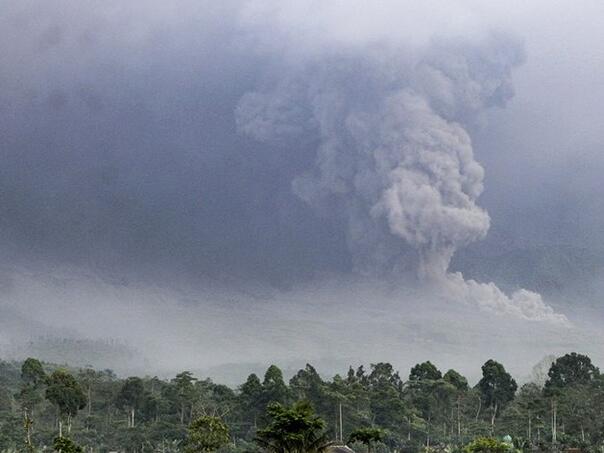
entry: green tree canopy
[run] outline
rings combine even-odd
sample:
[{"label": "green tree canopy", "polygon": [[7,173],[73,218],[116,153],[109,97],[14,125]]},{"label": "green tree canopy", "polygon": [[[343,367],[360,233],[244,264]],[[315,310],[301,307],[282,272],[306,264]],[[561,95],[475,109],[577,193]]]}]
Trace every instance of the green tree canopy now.
[{"label": "green tree canopy", "polygon": [[289,408],[279,403],[271,403],[266,410],[270,420],[268,426],[257,432],[256,441],[260,446],[270,452],[277,453],[320,453],[326,450],[331,444],[328,440],[325,430],[325,423],[320,417],[316,416],[310,403],[306,401],[299,401]]},{"label": "green tree canopy", "polygon": [[187,453],[204,453],[216,451],[229,442],[229,430],[226,424],[220,418],[211,416],[202,416],[195,419],[190,425],[188,431],[188,436],[186,448]]},{"label": "green tree canopy", "polygon": [[240,391],[238,398],[241,409],[244,414],[248,414],[253,422],[253,425],[256,426],[258,416],[264,411],[263,402],[263,389],[261,381],[256,374],[252,373],[248,377],[245,383],[242,384],[239,389]]},{"label": "green tree canopy", "polygon": [[459,391],[464,391],[468,390],[468,383],[466,378],[456,371],[450,368],[443,377],[443,380],[454,387]]},{"label": "green tree canopy", "polygon": [[23,363],[21,369],[21,379],[24,384],[33,386],[34,387],[38,387],[44,383],[46,379],[46,374],[40,361],[34,358],[27,358]]},{"label": "green tree canopy", "polygon": [[482,372],[483,376],[478,385],[484,400],[487,406],[500,408],[513,399],[517,388],[517,384],[510,374],[509,375],[502,364],[491,359],[486,362],[482,367]]},{"label": "green tree canopy", "polygon": [[54,452],[67,453],[83,453],[83,448],[75,443],[74,441],[66,437],[59,436],[54,439],[53,446]]},{"label": "green tree canopy", "polygon": [[135,424],[135,415],[138,410],[143,407],[148,396],[147,392],[145,390],[143,380],[137,377],[129,377],[122,385],[116,397],[116,404],[118,408],[128,411],[128,427],[133,428]]},{"label": "green tree canopy", "polygon": [[71,430],[72,418],[76,416],[79,410],[84,408],[87,401],[86,396],[77,380],[69,373],[63,370],[55,370],[47,379],[46,398],[58,408],[60,418],[59,421],[59,437],[62,437],[62,426],[61,419],[66,419],[68,434]]},{"label": "green tree canopy", "polygon": [[299,399],[305,399],[314,402],[324,397],[323,393],[325,384],[314,367],[309,364],[306,364],[305,368],[300,370],[291,378],[289,383],[295,397]]},{"label": "green tree canopy", "polygon": [[26,411],[30,411],[43,400],[41,392],[41,389],[47,378],[41,363],[37,359],[31,358],[27,358],[23,363],[21,367],[21,387],[19,395],[19,400]]},{"label": "green tree canopy", "polygon": [[491,410],[491,434],[493,433],[496,418],[500,412],[509,402],[513,400],[517,388],[517,384],[510,374],[505,370],[504,366],[500,363],[490,359],[482,367],[482,372],[483,376],[477,385],[480,391],[482,399]]},{"label": "green tree canopy", "polygon": [[412,382],[435,380],[441,379],[442,375],[436,366],[429,361],[414,365],[410,372],[409,379]]},{"label": "green tree canopy", "polygon": [[86,397],[81,387],[74,377],[69,373],[63,370],[56,370],[48,377],[48,385],[46,391],[46,398],[52,403],[58,407],[60,415],[65,416],[72,417],[76,416],[78,411],[86,406]]},{"label": "green tree canopy", "polygon": [[283,404],[287,403],[289,395],[289,390],[284,380],[281,369],[275,365],[270,365],[265,374],[264,379],[262,384],[263,388],[263,396],[264,404],[267,405],[272,402],[278,402]]},{"label": "green tree canopy", "polygon": [[592,364],[591,359],[587,356],[573,352],[558,358],[551,366],[548,373],[548,378],[545,384],[545,389],[546,393],[553,393],[565,387],[591,383],[599,374],[599,369]]},{"label": "green tree canopy", "polygon": [[371,427],[367,427],[361,428],[352,431],[349,437],[349,443],[359,442],[364,444],[367,448],[368,453],[371,452],[371,446],[376,443],[381,441],[385,438],[386,432],[382,429]]},{"label": "green tree canopy", "polygon": [[176,393],[180,410],[180,421],[183,425],[185,421],[185,412],[194,402],[196,394],[195,383],[197,380],[190,371],[185,371],[176,375],[172,382],[176,389]]},{"label": "green tree canopy", "polygon": [[117,406],[122,409],[139,408],[143,403],[145,395],[145,391],[144,384],[141,378],[135,377],[128,377],[121,387],[116,399]]},{"label": "green tree canopy", "polygon": [[504,453],[510,451],[510,446],[503,442],[493,438],[481,437],[476,439],[469,444],[463,449],[464,453]]},{"label": "green tree canopy", "polygon": [[371,371],[366,380],[366,386],[370,403],[369,407],[373,415],[373,423],[389,429],[395,429],[401,426],[406,416],[406,408],[402,397],[403,385],[399,375],[390,363],[381,362],[376,364],[371,364]]}]

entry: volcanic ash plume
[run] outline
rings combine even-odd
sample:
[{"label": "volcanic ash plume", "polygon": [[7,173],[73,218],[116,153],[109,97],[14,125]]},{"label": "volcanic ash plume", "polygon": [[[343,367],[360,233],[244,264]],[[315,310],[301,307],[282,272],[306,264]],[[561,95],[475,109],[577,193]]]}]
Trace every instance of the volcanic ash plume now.
[{"label": "volcanic ash plume", "polygon": [[452,299],[468,301],[482,308],[524,319],[566,324],[566,318],[553,312],[536,293],[520,289],[509,298],[493,284],[481,284],[448,272],[450,260],[457,249],[485,237],[490,225],[489,214],[475,203],[483,189],[484,168],[475,160],[468,129],[482,121],[481,113],[491,106],[503,106],[512,95],[511,69],[522,62],[522,48],[513,40],[500,36],[491,36],[480,45],[463,42],[434,42],[420,53],[380,47],[338,52],[333,50],[298,61],[294,68],[274,63],[260,88],[242,97],[237,112],[238,129],[262,141],[276,141],[281,144],[312,143],[316,166],[293,181],[293,190],[304,200],[319,209],[336,205],[348,223],[348,241],[357,265],[367,267],[367,263],[400,268],[413,268],[422,280],[440,288]]}]

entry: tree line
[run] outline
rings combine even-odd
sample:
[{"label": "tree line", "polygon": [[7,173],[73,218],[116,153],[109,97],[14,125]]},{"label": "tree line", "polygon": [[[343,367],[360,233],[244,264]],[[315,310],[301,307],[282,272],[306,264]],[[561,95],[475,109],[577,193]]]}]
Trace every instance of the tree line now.
[{"label": "tree line", "polygon": [[21,362],[0,361],[0,452],[52,450],[68,453],[81,451],[98,452],[118,451],[135,453],[220,451],[234,453],[269,451],[276,453],[320,452],[332,444],[348,444],[361,451],[379,452],[451,451],[464,448],[468,451],[492,451],[507,446],[495,440],[506,438],[511,448],[529,451],[549,451],[573,447],[588,451],[601,451],[604,446],[604,377],[586,354],[569,353],[556,359],[550,367],[544,385],[532,382],[519,386],[501,363],[489,359],[482,367],[482,378],[473,386],[458,372],[451,369],[444,373],[429,361],[417,364],[403,377],[387,362],[349,368],[348,373],[326,380],[309,364],[286,382],[278,366],[270,365],[262,377],[252,374],[236,389],[195,376],[186,370],[167,380],[156,377],[118,377],[111,370],[78,369],[53,365],[31,358]]}]

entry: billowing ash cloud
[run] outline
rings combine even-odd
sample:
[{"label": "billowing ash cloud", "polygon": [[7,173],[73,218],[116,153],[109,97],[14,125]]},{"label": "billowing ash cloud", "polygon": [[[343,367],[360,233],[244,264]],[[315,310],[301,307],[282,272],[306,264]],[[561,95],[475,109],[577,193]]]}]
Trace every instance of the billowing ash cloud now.
[{"label": "billowing ash cloud", "polygon": [[[348,241],[358,267],[368,269],[402,262],[400,269],[414,269],[422,279],[437,284],[458,299],[472,302],[490,310],[511,314],[524,319],[566,323],[566,318],[553,312],[536,293],[520,289],[509,298],[494,285],[463,280],[461,274],[448,274],[449,263],[456,250],[484,237],[489,229],[490,217],[476,202],[483,189],[484,170],[474,157],[468,129],[481,121],[481,114],[490,106],[503,106],[512,95],[511,70],[523,61],[522,47],[510,37],[492,34],[483,42],[434,42],[419,51],[378,45],[329,50],[304,56],[296,65],[283,67],[275,62],[268,71],[261,87],[243,96],[236,111],[239,130],[265,142],[277,141],[283,148],[312,136],[311,145],[316,149],[315,168],[293,179],[293,189],[300,198],[321,210],[328,206],[336,207],[348,222]],[[393,236],[403,243],[391,247]]]},{"label": "billowing ash cloud", "polygon": [[[229,285],[267,284],[286,289],[318,278],[349,277],[353,266],[362,273],[398,276],[420,273],[429,281],[449,282],[464,299],[504,302],[498,310],[517,305],[523,313],[540,311],[550,317],[540,298],[494,296],[488,287],[463,284],[447,272],[451,255],[459,248],[452,266],[479,280],[514,286],[524,275],[523,286],[542,290],[554,304],[558,285],[576,281],[568,267],[591,280],[596,273],[584,250],[601,257],[603,206],[599,194],[601,183],[601,111],[604,104],[593,49],[601,30],[599,1],[578,11],[540,1],[524,5],[492,4],[487,10],[468,2],[411,2],[386,0],[377,9],[373,2],[299,2],[256,0],[149,2],[35,0],[5,2],[0,27],[0,278],[13,266],[71,265],[103,274],[122,284],[140,280],[200,282],[207,276]],[[515,71],[517,98],[504,110],[490,108],[505,105],[512,95],[511,70],[523,61],[522,45],[505,35],[484,35],[484,28],[511,30],[526,39],[527,64]],[[487,168],[486,191],[477,204],[484,177],[479,161]],[[564,51],[555,43],[561,29],[568,38]],[[565,265],[550,273],[550,258]],[[533,249],[537,245],[548,252],[545,258]]]}]

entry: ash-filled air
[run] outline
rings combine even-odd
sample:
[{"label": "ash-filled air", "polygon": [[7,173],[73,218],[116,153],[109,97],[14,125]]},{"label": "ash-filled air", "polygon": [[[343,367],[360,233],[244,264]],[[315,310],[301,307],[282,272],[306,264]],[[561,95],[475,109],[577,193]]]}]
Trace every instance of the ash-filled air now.
[{"label": "ash-filled air", "polygon": [[422,281],[438,286],[458,300],[472,302],[485,309],[512,314],[523,319],[568,324],[566,317],[554,312],[537,293],[520,289],[508,297],[492,283],[484,284],[464,280],[461,274],[447,272],[455,251],[486,236],[490,223],[489,214],[476,203],[483,190],[484,169],[475,159],[468,128],[480,122],[482,113],[491,106],[503,106],[513,96],[512,69],[523,62],[523,49],[519,43],[506,35],[490,34],[477,43],[455,40],[444,43],[436,39],[420,50],[377,45],[348,49],[334,49],[304,56],[302,61],[283,67],[277,60],[270,65],[261,87],[244,95],[237,109],[239,130],[262,141],[277,141],[281,148],[304,138],[316,156],[314,169],[295,178],[292,183],[293,190],[304,201],[318,208],[334,207],[348,220],[347,240],[356,262],[363,270],[389,267],[415,270]]}]

